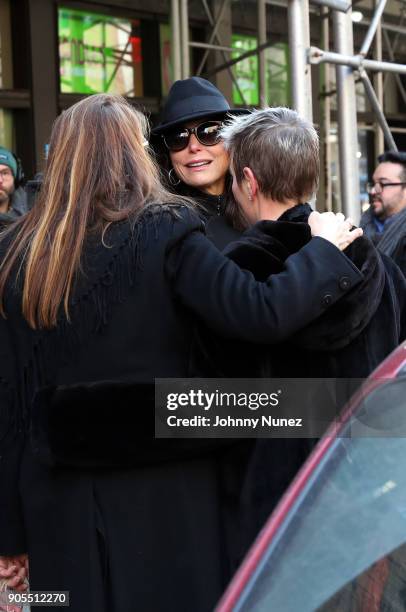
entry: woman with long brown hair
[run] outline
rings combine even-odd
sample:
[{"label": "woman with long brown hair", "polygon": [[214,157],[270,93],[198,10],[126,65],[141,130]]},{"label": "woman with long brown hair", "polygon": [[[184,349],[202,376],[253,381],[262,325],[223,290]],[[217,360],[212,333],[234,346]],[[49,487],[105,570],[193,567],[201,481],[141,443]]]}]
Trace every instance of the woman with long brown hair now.
[{"label": "woman with long brown hair", "polygon": [[221,255],[207,239],[191,203],[167,193],[159,183],[159,173],[147,152],[145,119],[122,98],[104,94],[87,97],[64,112],[55,122],[43,184],[36,206],[4,234],[0,241],[0,356],[2,364],[0,378],[0,576],[16,589],[24,590],[29,567],[30,588],[37,591],[69,591],[72,612],[128,612],[134,610],[211,610],[225,583],[222,493],[218,489],[224,446],[151,439],[150,419],[152,410],[148,385],[157,377],[187,377],[195,313],[216,331],[232,337],[268,343],[281,340],[316,317],[330,304],[347,291],[338,281],[345,275],[352,286],[363,277],[338,249],[360,234],[349,231],[349,225],[333,216],[314,215],[310,221],[316,238],[287,260],[284,272],[260,284]]}]

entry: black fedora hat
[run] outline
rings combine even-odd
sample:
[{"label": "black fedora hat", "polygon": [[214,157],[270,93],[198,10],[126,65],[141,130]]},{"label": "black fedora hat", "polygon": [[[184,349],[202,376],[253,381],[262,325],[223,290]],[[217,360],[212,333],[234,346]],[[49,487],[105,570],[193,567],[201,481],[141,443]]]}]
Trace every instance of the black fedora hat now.
[{"label": "black fedora hat", "polygon": [[170,90],[161,115],[161,122],[152,131],[152,135],[159,135],[172,128],[194,119],[201,117],[213,117],[229,113],[234,114],[246,113],[250,111],[243,109],[231,109],[226,99],[220,91],[209,81],[200,77],[191,77],[186,79],[175,81]]}]

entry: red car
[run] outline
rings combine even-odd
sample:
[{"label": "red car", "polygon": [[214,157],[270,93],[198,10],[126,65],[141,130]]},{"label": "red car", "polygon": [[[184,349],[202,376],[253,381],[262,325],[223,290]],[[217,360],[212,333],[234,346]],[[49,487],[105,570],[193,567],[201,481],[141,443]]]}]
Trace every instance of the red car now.
[{"label": "red car", "polygon": [[346,408],[338,426],[330,428],[321,440],[267,522],[217,607],[216,612],[356,612],[395,611],[406,610],[406,341],[384,361]]}]

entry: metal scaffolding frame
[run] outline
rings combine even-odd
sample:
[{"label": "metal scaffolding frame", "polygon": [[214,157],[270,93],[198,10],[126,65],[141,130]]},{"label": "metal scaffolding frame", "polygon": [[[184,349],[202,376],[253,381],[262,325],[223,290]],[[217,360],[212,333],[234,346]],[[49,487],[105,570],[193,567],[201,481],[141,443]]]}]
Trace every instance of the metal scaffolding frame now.
[{"label": "metal scaffolding frame", "polygon": [[[372,110],[376,118],[376,128],[377,142],[382,146],[382,133],[388,149],[397,150],[396,145],[383,112],[383,94],[382,73],[394,73],[401,96],[406,104],[406,92],[399,75],[406,74],[406,65],[394,63],[394,51],[397,41],[392,45],[387,31],[396,31],[397,35],[406,33],[406,29],[399,25],[381,24],[387,0],[375,0],[375,8],[359,53],[354,53],[353,28],[350,4],[344,0],[309,0],[312,4],[321,6],[321,18],[327,21],[329,11],[332,15],[334,38],[334,51],[310,46],[310,9],[308,0],[287,0],[288,22],[288,37],[290,52],[292,106],[303,116],[312,120],[312,98],[311,65],[328,64],[336,66],[340,175],[342,211],[357,220],[360,212],[359,197],[357,122],[355,79],[362,81]],[[197,72],[201,74],[205,66],[210,51],[218,51],[223,59],[223,63],[205,71],[206,77],[227,70],[242,99],[244,98],[232,69],[233,65],[257,53],[259,64],[259,99],[261,107],[267,104],[265,50],[273,43],[267,39],[266,18],[266,4],[281,4],[276,0],[257,0],[257,48],[229,60],[226,55],[237,51],[223,43],[218,30],[229,0],[222,0],[219,11],[215,20],[206,0],[201,0],[209,23],[212,29],[208,42],[204,43],[189,40],[188,0],[171,0],[172,57],[174,79],[187,78],[190,74],[190,48],[199,47],[205,50]],[[382,37],[388,52],[390,62],[382,61]],[[374,59],[366,59],[374,41]],[[328,107],[324,118],[329,126],[330,111]],[[328,46],[328,27],[327,34],[323,36],[323,44]],[[374,86],[367,72],[375,73]]]}]

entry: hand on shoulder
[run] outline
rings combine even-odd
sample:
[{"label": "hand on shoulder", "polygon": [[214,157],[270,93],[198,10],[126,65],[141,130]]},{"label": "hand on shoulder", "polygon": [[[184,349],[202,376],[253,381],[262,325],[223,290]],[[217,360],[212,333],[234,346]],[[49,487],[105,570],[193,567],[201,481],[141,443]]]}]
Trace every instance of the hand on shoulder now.
[{"label": "hand on shoulder", "polygon": [[363,230],[360,228],[354,228],[354,224],[351,218],[347,218],[341,213],[336,214],[331,212],[321,213],[314,211],[310,215],[308,221],[311,230],[312,236],[324,238],[341,250],[345,249],[355,240],[363,235]]}]

